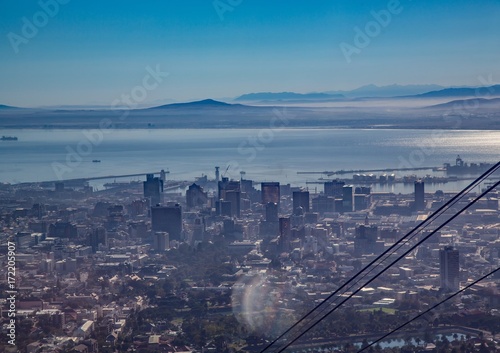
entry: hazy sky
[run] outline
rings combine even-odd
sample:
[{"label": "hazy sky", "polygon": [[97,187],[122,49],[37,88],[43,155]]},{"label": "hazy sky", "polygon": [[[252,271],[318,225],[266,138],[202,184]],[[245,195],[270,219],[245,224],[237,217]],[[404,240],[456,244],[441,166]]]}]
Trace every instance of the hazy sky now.
[{"label": "hazy sky", "polygon": [[[158,83],[147,78],[146,103],[170,99],[181,101],[203,98],[233,97],[245,93],[261,91],[288,91],[305,92],[355,88],[367,84],[402,84],[481,85],[477,77],[491,75],[496,83],[500,80],[500,4],[498,0],[464,1],[460,0],[410,1],[346,0],[313,1],[283,0],[192,0],[127,1],[61,0],[58,8],[54,7],[55,0],[29,1],[0,1],[0,104],[27,106],[66,104],[109,104],[135,89],[137,94],[148,72],[147,67],[170,73]],[[356,27],[365,34],[369,30],[368,42],[355,42]],[[376,24],[373,11],[387,15],[388,8],[393,10],[389,17],[381,15],[379,19],[384,25]],[[340,44],[354,50],[347,61]],[[40,6],[45,2],[52,5],[45,10]]]}]

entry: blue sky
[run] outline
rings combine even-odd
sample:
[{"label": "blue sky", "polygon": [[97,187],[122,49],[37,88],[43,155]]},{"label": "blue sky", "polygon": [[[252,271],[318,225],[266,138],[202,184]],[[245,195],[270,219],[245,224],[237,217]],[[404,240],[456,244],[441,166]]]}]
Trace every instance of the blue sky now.
[{"label": "blue sky", "polygon": [[[170,74],[155,89],[148,92],[145,102],[154,102],[170,99],[181,101],[205,98],[233,97],[245,93],[263,91],[289,91],[304,92],[351,89],[367,84],[402,84],[481,85],[478,77],[492,75],[494,82],[500,81],[500,4],[497,0],[467,1],[408,1],[378,1],[336,0],[324,1],[215,0],[228,10],[221,15],[216,9],[213,0],[105,1],[60,0],[57,11],[44,22],[40,3],[52,3],[57,0],[27,1],[0,1],[0,104],[23,106],[90,104],[109,104],[141,83],[147,72],[146,67],[159,67]],[[375,20],[371,11],[380,12],[396,5],[400,12],[391,14],[389,22],[361,48],[355,48],[355,26],[366,34],[366,25]],[[38,13],[37,33],[30,39],[22,35],[23,17],[33,23]],[[341,43],[352,45],[357,51],[347,60],[341,49]]]}]

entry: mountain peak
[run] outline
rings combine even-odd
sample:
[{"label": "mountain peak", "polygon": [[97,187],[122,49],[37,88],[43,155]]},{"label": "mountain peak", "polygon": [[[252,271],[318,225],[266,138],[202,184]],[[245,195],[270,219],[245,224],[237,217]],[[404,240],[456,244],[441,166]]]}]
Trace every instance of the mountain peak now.
[{"label": "mountain peak", "polygon": [[196,108],[205,107],[203,108],[216,107],[226,107],[239,106],[239,104],[231,104],[211,99],[206,99],[202,100],[182,103],[178,103],[168,104],[150,108],[148,109],[156,109],[179,108],[189,108],[191,107]]},{"label": "mountain peak", "polygon": [[212,99],[205,99],[203,100],[202,100],[190,102],[185,103],[185,104],[194,105],[203,105],[222,106],[227,106],[232,105],[221,101],[219,101]]}]

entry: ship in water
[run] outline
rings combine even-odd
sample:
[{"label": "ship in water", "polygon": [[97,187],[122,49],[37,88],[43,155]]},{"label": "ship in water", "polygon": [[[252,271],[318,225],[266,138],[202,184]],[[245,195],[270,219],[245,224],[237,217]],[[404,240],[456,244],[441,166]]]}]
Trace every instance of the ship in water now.
[{"label": "ship in water", "polygon": [[18,137],[12,136],[2,136],[0,139],[2,141],[17,141],[18,139]]},{"label": "ship in water", "polygon": [[463,161],[459,155],[458,155],[455,162],[455,165],[451,165],[450,163],[445,163],[443,170],[448,174],[452,174],[456,175],[461,174],[480,174],[486,171],[495,164],[489,163],[467,163]]}]

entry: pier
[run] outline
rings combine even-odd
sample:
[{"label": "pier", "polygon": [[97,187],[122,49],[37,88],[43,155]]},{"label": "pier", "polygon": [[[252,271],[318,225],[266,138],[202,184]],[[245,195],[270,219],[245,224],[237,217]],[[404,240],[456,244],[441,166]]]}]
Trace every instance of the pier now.
[{"label": "pier", "polygon": [[[44,186],[51,186],[55,183],[64,183],[70,185],[81,185],[89,181],[95,180],[110,179],[114,179],[132,177],[138,177],[142,176],[144,177],[148,174],[160,175],[160,172],[155,172],[151,173],[139,173],[129,174],[117,175],[99,176],[83,178],[76,178],[70,179],[56,180],[36,182],[25,182],[17,184],[21,186],[25,185],[38,184]],[[169,172],[164,172],[167,173]]]}]

